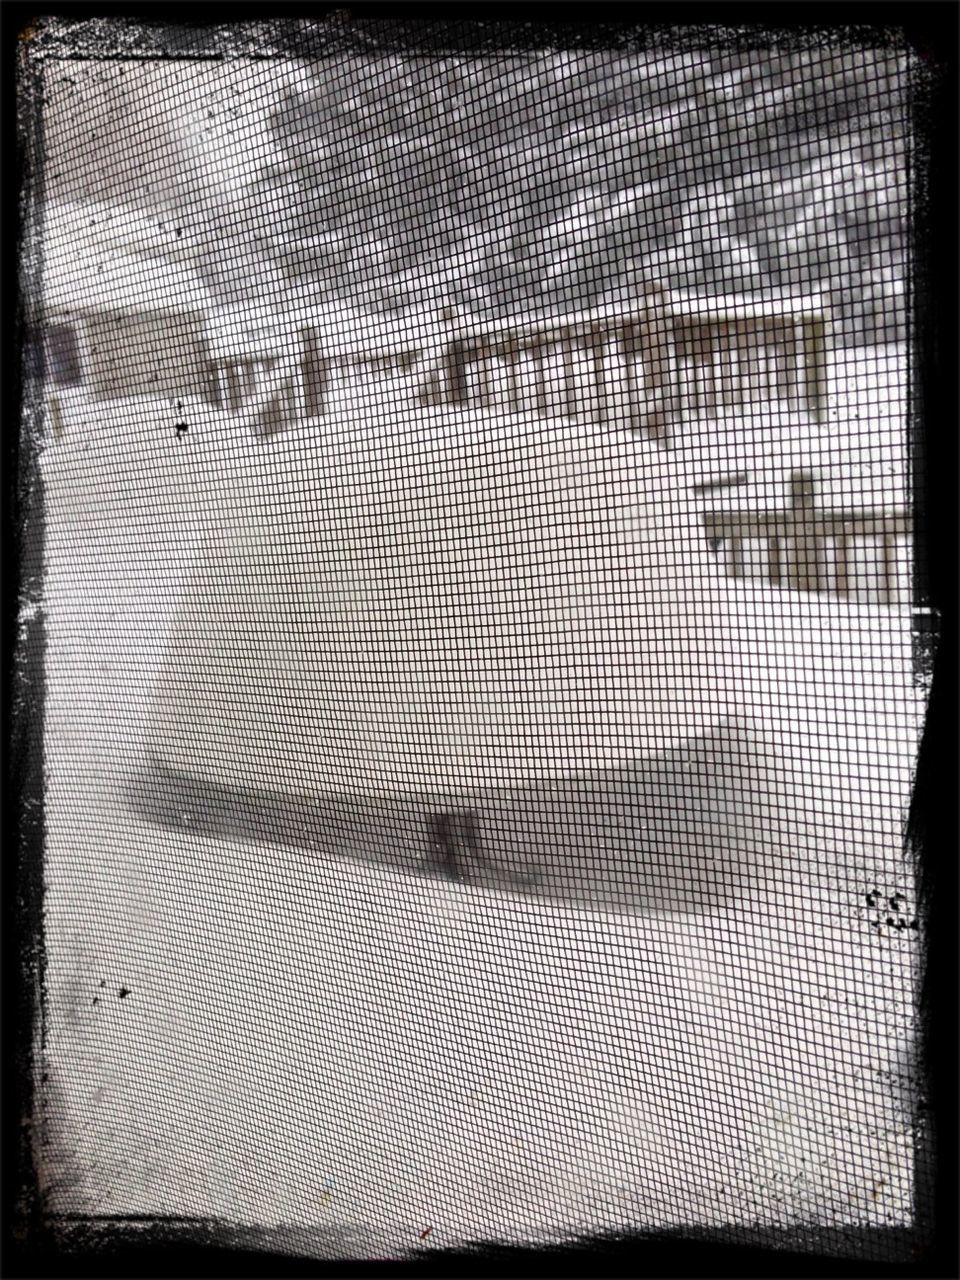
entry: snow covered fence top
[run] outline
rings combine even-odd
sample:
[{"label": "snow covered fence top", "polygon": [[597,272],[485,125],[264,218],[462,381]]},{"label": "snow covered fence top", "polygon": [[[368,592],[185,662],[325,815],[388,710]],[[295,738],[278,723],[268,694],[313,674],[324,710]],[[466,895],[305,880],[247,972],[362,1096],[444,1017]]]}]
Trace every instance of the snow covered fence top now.
[{"label": "snow covered fence top", "polygon": [[327,357],[334,360],[338,358],[415,351],[438,346],[445,341],[447,324],[438,313],[424,310],[396,315],[380,316],[340,307],[317,305],[279,313],[257,306],[215,313],[210,320],[211,346],[224,356],[242,356],[262,353],[289,354],[291,346],[298,347],[304,335],[312,335]]},{"label": "snow covered fence top", "polygon": [[669,322],[678,319],[701,320],[705,318],[730,322],[752,318],[819,318],[825,314],[825,301],[818,295],[790,295],[773,299],[752,297],[745,295],[712,297],[688,293],[653,291],[639,300],[627,298],[622,303],[600,305],[585,311],[551,315],[523,315],[484,322],[461,316],[450,322],[452,338],[463,341],[476,337],[496,340],[498,336],[530,336],[575,330],[587,332],[608,322],[633,318],[648,320],[659,315]]}]

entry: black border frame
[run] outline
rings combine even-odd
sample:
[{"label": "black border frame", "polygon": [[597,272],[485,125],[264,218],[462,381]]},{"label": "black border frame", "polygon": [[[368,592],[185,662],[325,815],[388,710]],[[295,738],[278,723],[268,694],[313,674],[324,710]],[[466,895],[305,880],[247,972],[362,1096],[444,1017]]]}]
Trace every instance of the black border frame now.
[{"label": "black border frame", "polygon": [[[310,5],[289,3],[163,4],[116,0],[32,5],[10,0],[1,8],[6,98],[3,116],[7,148],[22,172],[25,161],[17,131],[17,68],[23,36],[42,15],[78,20],[105,16],[175,26],[161,37],[166,53],[189,56],[196,29],[215,24],[340,16],[333,33],[318,49],[370,50],[367,22],[394,22],[398,46],[448,47],[452,36],[521,48],[551,43],[608,43],[609,32],[668,27],[790,32],[808,28],[900,30],[931,71],[914,270],[916,317],[921,354],[915,387],[918,407],[917,473],[924,495],[918,538],[923,601],[936,616],[938,634],[930,706],[917,771],[908,842],[919,862],[926,962],[922,1007],[929,1130],[933,1138],[923,1153],[920,1198],[933,1209],[911,1258],[892,1237],[887,1244],[904,1262],[885,1263],[838,1257],[826,1239],[797,1241],[793,1250],[743,1243],[744,1233],[645,1235],[541,1250],[516,1247],[437,1251],[408,1262],[321,1262],[286,1255],[286,1243],[255,1232],[196,1221],[88,1220],[77,1223],[70,1244],[43,1225],[30,1154],[34,997],[42,985],[42,832],[43,614],[38,606],[16,645],[21,602],[40,602],[40,577],[29,572],[43,546],[40,517],[27,500],[31,464],[20,448],[21,381],[16,358],[5,360],[4,396],[8,411],[4,436],[3,621],[5,772],[3,891],[4,996],[10,1024],[4,1060],[3,1225],[7,1276],[200,1274],[214,1270],[236,1275],[447,1273],[479,1275],[542,1266],[549,1274],[780,1275],[957,1276],[957,849],[956,628],[957,400],[957,55],[960,9],[952,0],[878,0],[868,5],[841,0],[769,5],[720,1],[589,7],[540,5]],[[20,347],[23,325],[15,290],[22,226],[13,182],[6,201],[4,318],[10,353]],[[290,27],[298,50],[303,51],[303,28]]]}]

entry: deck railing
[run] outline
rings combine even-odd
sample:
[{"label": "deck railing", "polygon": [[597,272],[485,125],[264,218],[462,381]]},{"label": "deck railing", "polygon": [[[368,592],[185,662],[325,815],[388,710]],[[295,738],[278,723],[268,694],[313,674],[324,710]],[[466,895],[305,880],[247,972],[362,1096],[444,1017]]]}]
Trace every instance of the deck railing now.
[{"label": "deck railing", "polygon": [[[787,507],[780,511],[709,511],[702,516],[705,535],[725,551],[727,571],[731,577],[746,577],[743,550],[746,541],[762,541],[767,549],[765,578],[772,584],[805,591],[825,591],[841,596],[866,595],[885,605],[895,603],[902,597],[902,584],[898,566],[898,544],[912,535],[910,513],[904,509],[821,509],[816,506],[816,477],[804,472],[793,472],[788,481],[789,499]],[[853,551],[856,542],[873,541],[879,545],[880,554],[868,577],[855,571]]]},{"label": "deck railing", "polygon": [[666,444],[683,418],[772,404],[820,418],[826,401],[826,318],[821,312],[739,308],[680,308],[665,302],[634,313],[618,313],[485,328],[456,336],[447,344],[445,360],[446,399],[455,404],[556,417],[588,415],[601,424],[614,418]]},{"label": "deck railing", "polygon": [[[338,350],[312,325],[300,332],[298,394],[308,418],[322,418],[328,409],[331,387],[339,380],[358,385],[379,381],[387,365],[413,372],[420,380],[423,402],[511,414],[522,413],[548,418],[571,418],[632,428],[667,446],[683,421],[762,407],[822,416],[826,400],[826,317],[818,308],[724,300],[679,301],[665,295],[650,295],[638,309],[479,325],[451,324],[438,358],[406,346],[374,351]],[[255,396],[251,369],[236,355],[223,365],[223,399],[233,407]]]}]

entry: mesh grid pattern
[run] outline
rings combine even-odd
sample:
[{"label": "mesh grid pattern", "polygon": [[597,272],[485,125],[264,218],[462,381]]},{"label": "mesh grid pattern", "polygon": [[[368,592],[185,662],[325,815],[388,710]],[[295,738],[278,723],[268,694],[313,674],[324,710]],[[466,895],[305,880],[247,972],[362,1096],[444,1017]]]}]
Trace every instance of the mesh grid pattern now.
[{"label": "mesh grid pattern", "polygon": [[38,42],[44,193],[35,213],[39,266],[28,274],[45,508],[46,993],[40,1166],[52,1214],[193,1216],[283,1232],[292,1249],[321,1256],[388,1257],[480,1239],[527,1243],[633,1229],[837,1231],[912,1225],[915,1139],[914,1003],[920,922],[902,835],[926,694],[914,671],[908,307],[912,61],[904,51],[817,40],[786,49],[652,46],[632,52],[398,53],[367,23],[368,52],[211,58],[96,56],[122,39],[113,20],[81,40],[54,22]]}]

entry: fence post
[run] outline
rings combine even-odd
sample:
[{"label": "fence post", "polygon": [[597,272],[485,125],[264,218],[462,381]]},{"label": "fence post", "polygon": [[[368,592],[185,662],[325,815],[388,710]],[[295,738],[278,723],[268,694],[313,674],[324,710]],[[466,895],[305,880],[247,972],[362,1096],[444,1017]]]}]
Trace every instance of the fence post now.
[{"label": "fence post", "polygon": [[542,339],[529,349],[530,355],[534,368],[537,413],[541,416],[547,416],[548,410],[547,378],[545,364],[545,353]]},{"label": "fence post", "polygon": [[768,539],[768,574],[771,585],[779,586],[782,580],[781,539],[778,534],[772,534]]},{"label": "fence post", "polygon": [[522,412],[523,406],[520,382],[520,360],[518,346],[515,339],[510,339],[502,358],[506,367],[508,400],[511,412],[515,414]]},{"label": "fence post", "polygon": [[461,343],[452,341],[447,350],[447,383],[449,399],[453,403],[462,404],[466,399],[467,392],[466,363],[465,351]]},{"label": "fence post", "polygon": [[825,375],[825,325],[823,319],[815,318],[806,322],[803,326],[804,339],[805,387],[806,407],[811,410],[817,419],[821,419],[826,398]]},{"label": "fence post", "polygon": [[606,353],[606,344],[604,334],[596,329],[592,329],[586,339],[591,352],[594,387],[594,393],[590,400],[595,407],[599,424],[606,424],[608,417],[608,389],[605,357]]},{"label": "fence post", "polygon": [[684,340],[682,325],[673,317],[664,316],[662,327],[658,326],[656,346],[650,345],[651,366],[657,371],[655,385],[658,393],[662,395],[662,410],[658,410],[655,426],[655,437],[664,449],[670,447],[677,420],[681,418],[684,405],[684,390],[681,384],[681,372],[683,364]]},{"label": "fence post", "polygon": [[576,356],[576,344],[574,335],[566,333],[563,344],[563,358],[565,378],[565,411],[567,417],[577,417],[577,379]]},{"label": "fence post", "polygon": [[821,540],[817,524],[816,505],[816,479],[814,474],[796,471],[790,474],[788,490],[790,510],[788,519],[792,527],[792,551],[790,569],[791,584],[800,590],[817,591],[821,590]]},{"label": "fence post", "polygon": [[848,595],[850,590],[849,583],[848,558],[849,554],[849,538],[846,533],[842,532],[835,536],[834,540],[835,568],[835,592],[839,595]]},{"label": "fence post", "polygon": [[730,539],[729,564],[729,575],[733,578],[739,578],[743,576],[742,540],[739,534],[733,534]]},{"label": "fence post", "polygon": [[54,395],[50,398],[49,405],[52,426],[53,438],[57,441],[61,440],[65,434],[64,420],[59,396]]},{"label": "fence post", "polygon": [[893,580],[895,573],[895,539],[889,532],[885,530],[881,539],[881,603],[888,605],[893,603]]}]

